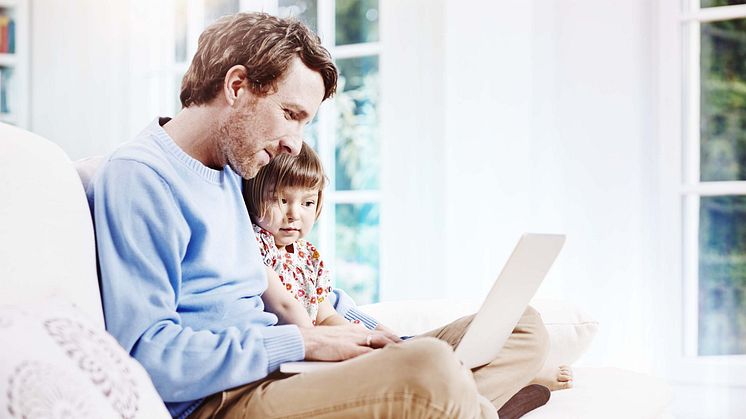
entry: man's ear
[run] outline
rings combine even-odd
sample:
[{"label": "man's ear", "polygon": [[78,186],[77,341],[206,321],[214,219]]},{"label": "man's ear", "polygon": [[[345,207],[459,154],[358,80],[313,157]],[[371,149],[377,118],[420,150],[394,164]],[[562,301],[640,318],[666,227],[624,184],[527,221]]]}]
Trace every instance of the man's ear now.
[{"label": "man's ear", "polygon": [[249,87],[248,80],[247,69],[242,65],[235,65],[226,72],[224,83],[224,93],[227,103],[232,107],[241,95],[245,94]]}]

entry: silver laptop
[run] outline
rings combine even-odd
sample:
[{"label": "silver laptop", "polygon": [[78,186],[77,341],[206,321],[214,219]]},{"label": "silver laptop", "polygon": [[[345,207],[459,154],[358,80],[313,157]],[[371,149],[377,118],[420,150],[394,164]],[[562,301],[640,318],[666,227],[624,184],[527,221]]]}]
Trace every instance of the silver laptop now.
[{"label": "silver laptop", "polygon": [[[455,349],[455,353],[465,366],[471,369],[488,363],[497,357],[559,253],[565,241],[565,235],[543,234],[524,234],[519,241],[463,337]],[[319,362],[306,361],[282,363],[280,367],[281,372],[290,374],[312,371],[339,364],[339,362]]]}]

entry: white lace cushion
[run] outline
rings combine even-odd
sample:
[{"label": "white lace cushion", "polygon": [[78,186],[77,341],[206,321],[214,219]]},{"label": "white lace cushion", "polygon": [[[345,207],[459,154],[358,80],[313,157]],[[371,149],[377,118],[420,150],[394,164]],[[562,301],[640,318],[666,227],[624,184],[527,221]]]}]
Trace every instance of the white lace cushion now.
[{"label": "white lace cushion", "polygon": [[0,342],[4,343],[0,360],[0,411],[16,418],[119,418],[126,419],[170,417],[144,369],[127,354],[109,334],[93,325],[77,308],[67,304],[47,301],[34,305],[15,306],[11,305],[0,306]]}]

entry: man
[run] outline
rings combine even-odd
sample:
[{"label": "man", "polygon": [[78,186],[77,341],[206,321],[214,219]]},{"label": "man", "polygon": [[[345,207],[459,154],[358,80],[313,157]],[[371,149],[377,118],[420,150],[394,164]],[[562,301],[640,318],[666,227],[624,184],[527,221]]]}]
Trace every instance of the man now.
[{"label": "man", "polygon": [[[322,101],[334,94],[338,73],[318,37],[299,22],[274,18],[266,14],[243,14],[221,18],[200,36],[198,50],[184,78],[181,92],[182,110],[172,119],[158,118],[134,140],[112,153],[96,176],[91,198],[94,210],[105,316],[108,331],[145,367],[173,417],[376,417],[387,416],[494,417],[501,406],[536,375],[547,351],[546,332],[537,313],[529,309],[497,360],[472,372],[462,368],[446,341],[454,346],[464,333],[468,319],[447,326],[425,337],[394,344],[399,339],[384,332],[349,326],[299,328],[293,325],[277,325],[277,317],[264,311],[260,296],[267,286],[267,271],[261,261],[240,189],[241,178],[250,178],[279,153],[298,154],[304,126],[312,120]],[[302,360],[351,360],[335,369],[287,377],[276,372],[282,362]]]}]

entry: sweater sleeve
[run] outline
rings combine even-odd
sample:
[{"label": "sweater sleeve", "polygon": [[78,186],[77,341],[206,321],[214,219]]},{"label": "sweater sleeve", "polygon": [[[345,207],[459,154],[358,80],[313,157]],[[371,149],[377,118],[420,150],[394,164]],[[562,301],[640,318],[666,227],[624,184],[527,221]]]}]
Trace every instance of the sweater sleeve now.
[{"label": "sweater sleeve", "polygon": [[[266,326],[249,323],[245,328],[231,325],[215,330],[196,330],[184,325],[177,309],[181,288],[182,262],[188,250],[190,228],[168,185],[156,172],[142,163],[124,160],[111,160],[95,180],[93,202],[106,328],[131,355],[145,367],[164,401],[177,402],[194,400],[265,377],[283,362],[304,359],[303,341],[296,326]],[[263,307],[258,305],[254,314],[260,315]]]},{"label": "sweater sleeve", "polygon": [[360,310],[352,298],[342,290],[334,287],[333,292],[329,293],[329,301],[338,313],[346,319],[350,321],[358,321],[365,325],[369,329],[375,329],[379,323],[376,319]]}]

